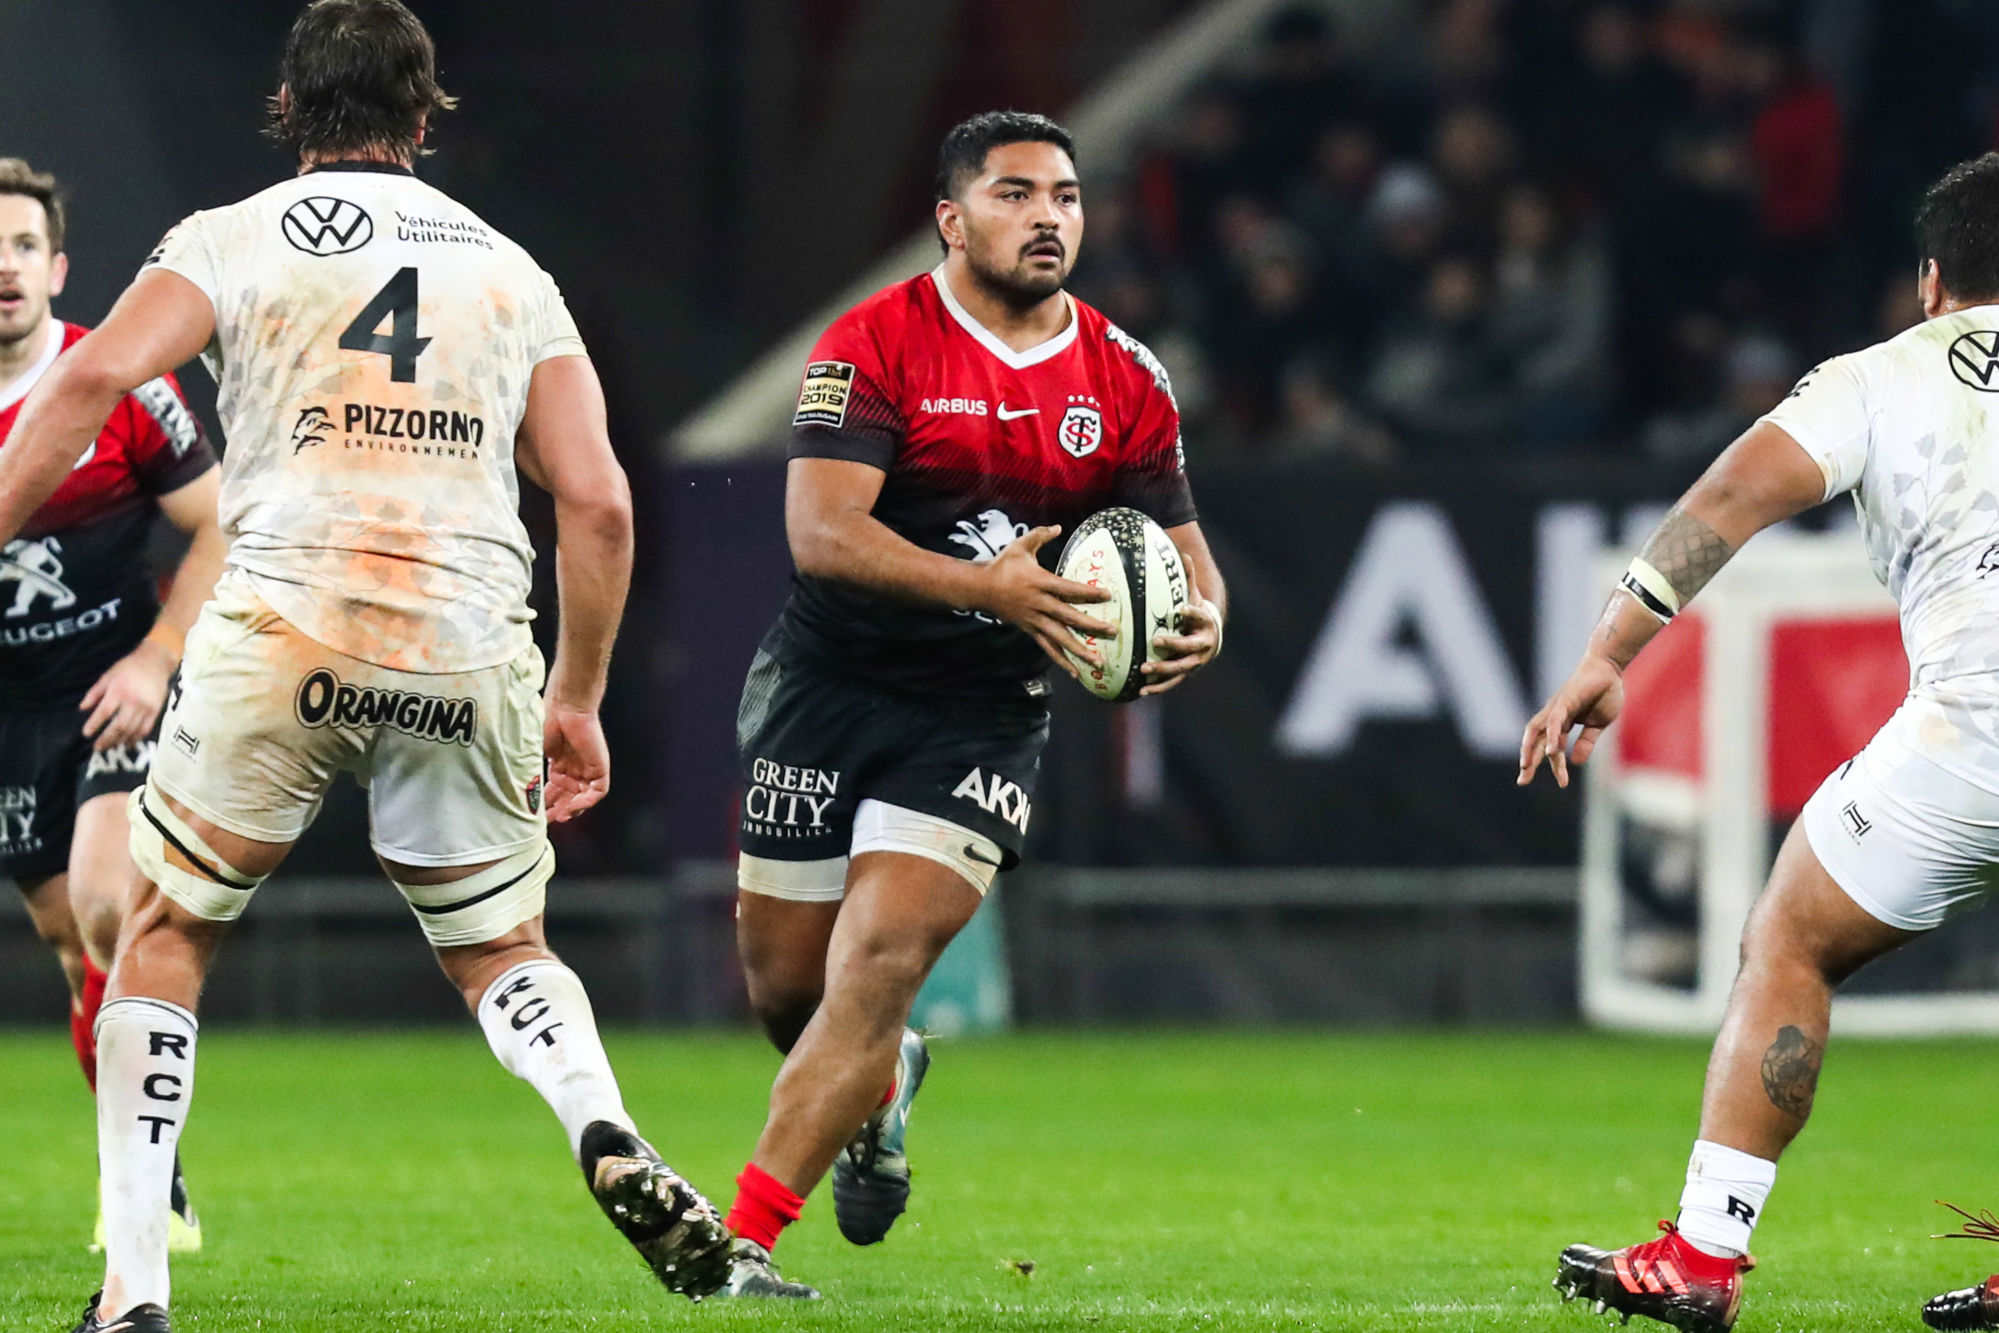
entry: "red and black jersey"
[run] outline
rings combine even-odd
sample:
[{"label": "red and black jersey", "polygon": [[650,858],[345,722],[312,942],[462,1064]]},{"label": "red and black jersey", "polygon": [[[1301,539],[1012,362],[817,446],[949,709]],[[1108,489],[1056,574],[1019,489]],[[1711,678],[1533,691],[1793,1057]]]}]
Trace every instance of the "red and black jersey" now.
[{"label": "red and black jersey", "polygon": [[[872,515],[898,534],[920,547],[984,564],[1032,527],[1058,523],[1067,534],[1092,512],[1111,506],[1135,507],[1169,528],[1196,518],[1181,448],[1179,417],[1166,374],[1147,349],[1092,308],[1069,297],[1072,315],[1062,334],[1017,353],[978,323],[955,299],[940,269],[878,292],[839,319],[814,346],[803,383],[789,456],[843,459],[881,468],[887,475]],[[787,636],[811,655],[879,682],[933,693],[1000,696],[1043,693],[1047,658],[1025,633],[983,615],[922,606],[800,574],[779,624]],[[1052,568],[1059,540],[1042,551]]]},{"label": "red and black jersey", "polygon": [[[106,668],[135,647],[152,626],[160,604],[145,552],[159,496],[179,489],[216,465],[216,456],[171,375],[150,382],[124,397],[71,473],[0,553],[0,707],[26,709],[73,706]],[[86,335],[83,327],[60,323],[44,354],[20,379],[0,391],[0,448],[4,448],[23,401],[58,355]]]}]

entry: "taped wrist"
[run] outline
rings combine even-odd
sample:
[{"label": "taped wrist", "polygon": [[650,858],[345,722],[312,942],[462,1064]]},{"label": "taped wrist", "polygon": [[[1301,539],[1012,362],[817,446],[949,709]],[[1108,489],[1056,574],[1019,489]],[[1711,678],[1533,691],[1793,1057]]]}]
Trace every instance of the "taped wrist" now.
[{"label": "taped wrist", "polygon": [[1619,585],[1636,600],[1643,608],[1663,623],[1669,623],[1681,608],[1681,600],[1669,581],[1652,565],[1642,557],[1633,558]]}]

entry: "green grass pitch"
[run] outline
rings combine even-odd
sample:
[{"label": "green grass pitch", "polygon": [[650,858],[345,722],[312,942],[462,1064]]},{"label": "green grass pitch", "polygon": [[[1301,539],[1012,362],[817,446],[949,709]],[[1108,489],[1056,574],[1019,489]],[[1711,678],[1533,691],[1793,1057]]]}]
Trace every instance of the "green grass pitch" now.
[{"label": "green grass pitch", "polygon": [[[1704,1044],[1571,1034],[1098,1033],[941,1042],[910,1133],[917,1183],[911,1210],[885,1244],[859,1251],[839,1240],[823,1188],[779,1250],[786,1271],[825,1289],[819,1307],[690,1305],[659,1290],[588,1200],[553,1120],[529,1090],[499,1071],[470,1022],[460,1031],[399,1035],[291,1035],[219,1028],[205,1034],[186,1157],[210,1248],[176,1265],[176,1330],[550,1331],[775,1326],[812,1330],[1593,1330],[1602,1324],[1550,1292],[1553,1256],[1565,1242],[1630,1243],[1673,1210],[1693,1123]],[[1745,1333],[1914,1329],[1919,1300],[1999,1267],[1999,1248],[1926,1238],[1952,1220],[1931,1199],[1999,1205],[1998,1085],[1987,1044],[1834,1042],[1814,1125],[1788,1159],[1756,1243],[1761,1259],[1739,1327]],[[101,1270],[85,1249],[93,1202],[90,1109],[61,1033],[0,1035],[0,1329],[68,1330]],[[611,1032],[608,1043],[643,1131],[721,1204],[760,1124],[774,1057],[749,1036]]]}]

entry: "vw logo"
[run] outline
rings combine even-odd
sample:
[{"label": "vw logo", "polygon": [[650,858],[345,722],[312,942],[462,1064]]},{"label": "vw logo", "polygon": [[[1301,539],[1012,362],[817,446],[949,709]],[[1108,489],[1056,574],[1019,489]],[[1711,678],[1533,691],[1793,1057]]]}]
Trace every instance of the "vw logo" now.
[{"label": "vw logo", "polygon": [[374,230],[372,220],[366,211],[350,201],[326,196],[315,196],[300,200],[285,211],[280,225],[284,236],[294,248],[316,256],[331,256],[358,250],[372,239]]},{"label": "vw logo", "polygon": [[1949,362],[1954,375],[1967,386],[1982,392],[1999,393],[1999,331],[1982,330],[1964,333],[1949,348]]}]

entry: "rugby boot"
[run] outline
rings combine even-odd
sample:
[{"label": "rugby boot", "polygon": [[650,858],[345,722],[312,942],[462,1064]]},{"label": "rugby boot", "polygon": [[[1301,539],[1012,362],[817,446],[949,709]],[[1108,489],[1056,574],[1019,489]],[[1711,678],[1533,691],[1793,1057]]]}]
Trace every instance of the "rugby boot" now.
[{"label": "rugby boot", "polygon": [[1999,1275],[1994,1275],[1981,1284],[1945,1293],[1932,1298],[1923,1305],[1920,1316],[1929,1328],[1941,1330],[1999,1330]]},{"label": "rugby boot", "polygon": [[[179,1158],[176,1153],[170,1191],[170,1213],[168,1225],[168,1251],[175,1254],[196,1253],[202,1249],[203,1237],[201,1222],[191,1203]],[[105,1223],[100,1206],[90,1249],[92,1253],[102,1253],[106,1240]]]},{"label": "rugby boot", "polygon": [[871,1116],[833,1164],[832,1185],[836,1220],[842,1235],[857,1246],[881,1242],[907,1206],[911,1174],[905,1151],[906,1129],[911,1106],[927,1071],[929,1060],[925,1039],[913,1029],[905,1029],[901,1039],[894,1096]]},{"label": "rugby boot", "polygon": [[1660,1221],[1661,1239],[1609,1252],[1578,1243],[1561,1253],[1554,1285],[1565,1302],[1579,1298],[1593,1303],[1596,1313],[1612,1310],[1625,1316],[1642,1315],[1693,1333],[1727,1333],[1735,1321],[1742,1290],[1741,1275],[1755,1265],[1752,1257],[1726,1258],[1709,1255],[1688,1242],[1671,1222]]},{"label": "rugby boot", "polygon": [[727,1282],[716,1294],[720,1298],[763,1298],[817,1300],[822,1297],[820,1292],[806,1284],[785,1280],[777,1269],[769,1251],[754,1241],[739,1237],[731,1242],[729,1249],[729,1270]]},{"label": "rugby boot", "polygon": [[595,1121],[586,1128],[580,1143],[580,1163],[592,1193],[604,1212],[668,1289],[696,1300],[715,1293],[730,1277],[729,1234],[718,1213],[700,1193],[668,1167],[650,1145],[630,1131],[609,1122]]},{"label": "rugby boot", "polygon": [[171,1333],[167,1312],[159,1306],[151,1303],[139,1305],[117,1318],[106,1320],[99,1315],[98,1304],[102,1296],[101,1291],[91,1297],[81,1322],[74,1328],[73,1333]]}]

